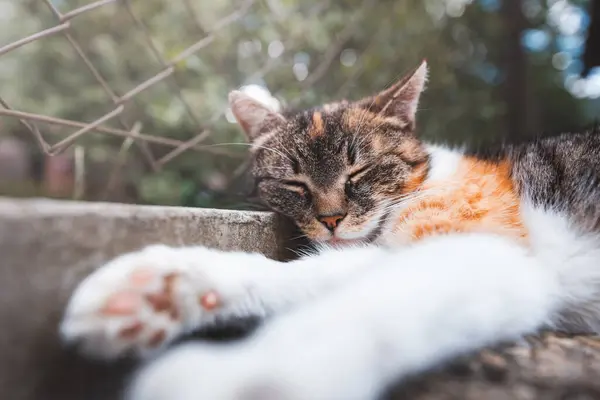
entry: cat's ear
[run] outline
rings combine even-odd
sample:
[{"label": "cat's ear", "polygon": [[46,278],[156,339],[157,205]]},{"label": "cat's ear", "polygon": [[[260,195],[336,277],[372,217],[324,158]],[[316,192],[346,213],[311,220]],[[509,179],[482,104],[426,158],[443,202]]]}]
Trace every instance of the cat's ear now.
[{"label": "cat's ear", "polygon": [[411,123],[414,123],[421,93],[424,91],[428,76],[428,66],[425,59],[419,66],[390,87],[374,96],[360,101],[359,106],[366,108],[373,112],[384,114],[385,116],[401,118]]},{"label": "cat's ear", "polygon": [[274,130],[285,123],[285,118],[279,113],[264,103],[241,91],[232,91],[229,95],[229,104],[232,112],[237,121],[251,142],[263,135]]}]

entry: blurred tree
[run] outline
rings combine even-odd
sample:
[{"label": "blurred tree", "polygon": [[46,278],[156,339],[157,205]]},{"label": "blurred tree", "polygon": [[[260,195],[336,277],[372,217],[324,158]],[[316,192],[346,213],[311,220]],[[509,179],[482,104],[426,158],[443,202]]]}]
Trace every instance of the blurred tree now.
[{"label": "blurred tree", "polygon": [[522,45],[522,38],[529,25],[523,11],[523,3],[519,0],[503,0],[501,9],[505,34],[503,57],[504,61],[505,81],[504,87],[505,97],[505,103],[508,107],[507,118],[507,136],[514,138],[524,137],[539,131],[539,127],[537,115],[537,108],[534,102],[534,97],[526,51]]},{"label": "blurred tree", "polygon": [[600,1],[596,0],[591,0],[589,6],[589,13],[591,22],[589,28],[586,44],[585,52],[583,56],[584,64],[584,69],[582,73],[583,76],[587,76],[594,67],[600,67]]}]

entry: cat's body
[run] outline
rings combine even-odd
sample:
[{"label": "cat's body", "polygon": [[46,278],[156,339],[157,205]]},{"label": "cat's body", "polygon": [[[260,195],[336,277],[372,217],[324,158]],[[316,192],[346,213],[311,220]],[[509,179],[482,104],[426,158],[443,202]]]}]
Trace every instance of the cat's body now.
[{"label": "cat's body", "polygon": [[425,64],[380,95],[354,103],[339,103],[291,115],[280,114],[236,91],[231,96],[232,110],[253,144],[253,172],[260,197],[273,209],[291,217],[312,241],[327,243],[319,252],[284,265],[256,254],[226,253],[200,247],[177,249],[159,245],[115,259],[85,280],[73,296],[61,328],[64,339],[80,341],[86,351],[101,357],[116,357],[128,350],[145,355],[165,346],[180,334],[223,320],[249,316],[276,316],[248,340],[222,348],[199,343],[174,350],[142,371],[129,393],[134,400],[261,399],[373,399],[392,381],[437,365],[455,355],[501,341],[514,339],[543,327],[600,332],[600,136],[592,132],[559,136],[503,148],[493,156],[484,157],[421,142],[414,133],[414,116],[426,76]]}]

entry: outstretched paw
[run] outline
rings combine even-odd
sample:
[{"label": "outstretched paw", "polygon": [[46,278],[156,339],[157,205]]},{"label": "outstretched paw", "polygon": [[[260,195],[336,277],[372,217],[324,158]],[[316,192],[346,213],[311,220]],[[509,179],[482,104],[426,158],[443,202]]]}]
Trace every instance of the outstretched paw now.
[{"label": "outstretched paw", "polygon": [[162,246],[152,246],[143,250],[119,257],[97,270],[80,284],[71,299],[61,326],[62,337],[68,343],[75,343],[85,353],[102,358],[113,358],[127,354],[142,356],[154,353],[183,333],[196,328],[202,317],[210,318],[219,307],[221,299],[201,269],[191,267],[189,261],[181,256],[179,249]]},{"label": "outstretched paw", "polygon": [[272,368],[270,355],[254,351],[243,343],[226,348],[196,343],[184,345],[169,352],[143,368],[134,380],[128,391],[127,400],[196,400],[200,399],[237,400],[310,400],[301,393],[301,388],[289,385],[287,380]]}]

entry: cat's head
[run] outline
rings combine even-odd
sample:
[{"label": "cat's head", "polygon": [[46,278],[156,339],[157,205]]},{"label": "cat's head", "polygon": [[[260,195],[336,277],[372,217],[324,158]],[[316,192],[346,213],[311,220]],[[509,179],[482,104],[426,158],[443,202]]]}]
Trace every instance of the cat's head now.
[{"label": "cat's head", "polygon": [[230,93],[230,105],[233,113],[252,144],[253,158],[252,173],[256,180],[258,195],[271,209],[292,218],[309,239],[320,242],[372,241],[380,232],[381,227],[392,205],[405,195],[415,190],[423,181],[427,172],[428,157],[422,144],[415,135],[415,116],[419,99],[427,78],[427,66],[424,61],[418,68],[387,89],[373,96],[358,101],[333,103],[287,116],[277,112],[247,94],[237,91]]}]

